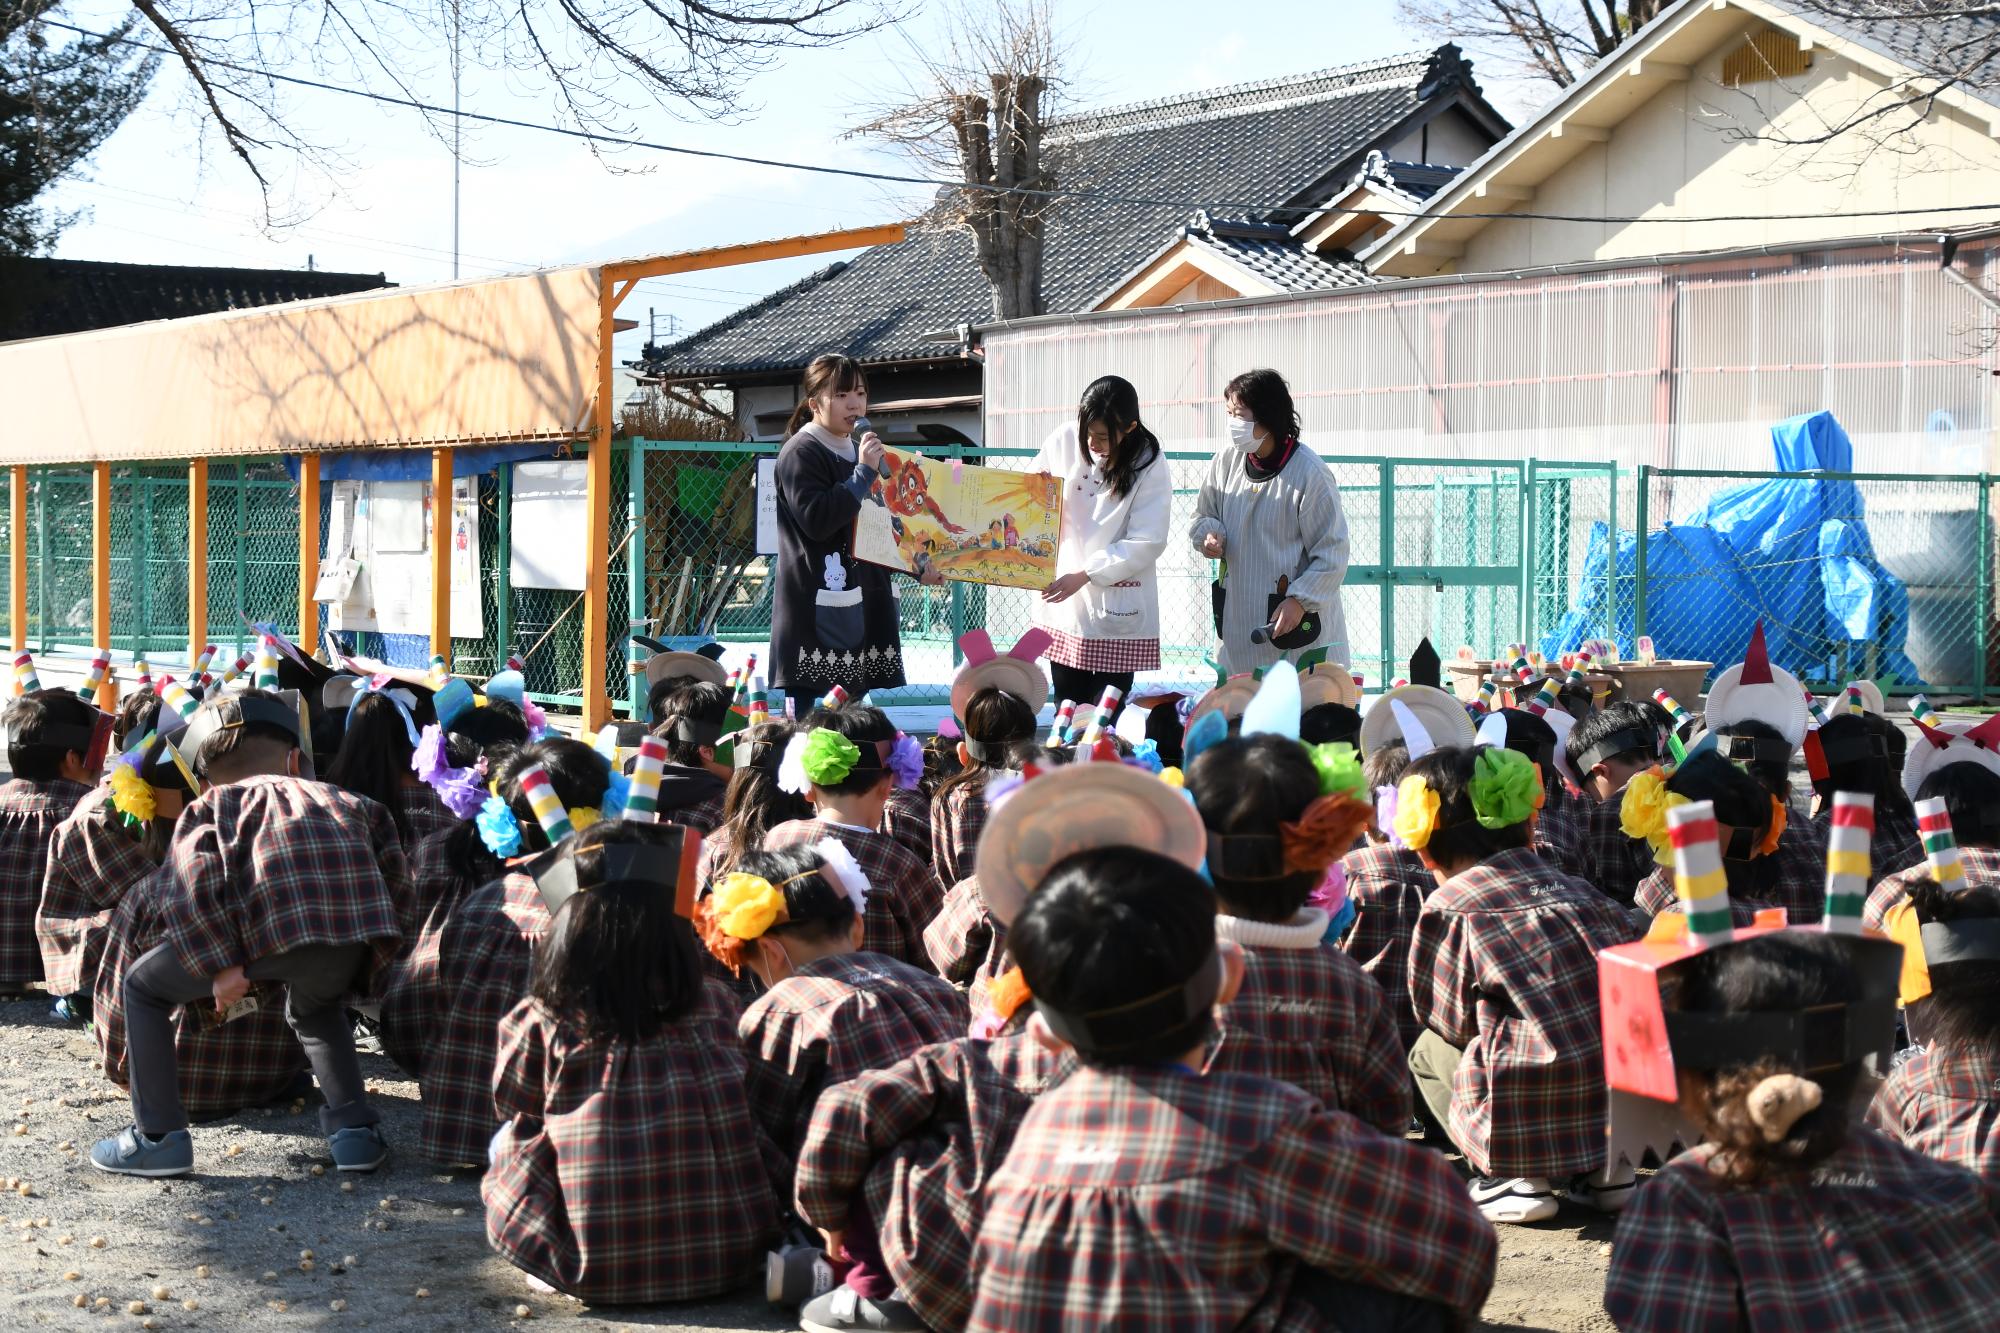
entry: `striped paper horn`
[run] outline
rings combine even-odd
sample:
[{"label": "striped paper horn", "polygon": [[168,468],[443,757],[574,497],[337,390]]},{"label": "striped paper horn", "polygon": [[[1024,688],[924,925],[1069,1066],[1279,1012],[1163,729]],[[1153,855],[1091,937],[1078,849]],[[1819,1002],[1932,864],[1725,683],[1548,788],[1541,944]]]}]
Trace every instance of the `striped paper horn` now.
[{"label": "striped paper horn", "polygon": [[1481,682],[1474,706],[1479,713],[1483,714],[1492,711],[1497,690],[1496,682],[1489,678]]},{"label": "striped paper horn", "polygon": [[1961,855],[1953,830],[1945,799],[1940,797],[1917,801],[1916,806],[1921,836],[1929,867],[1935,882],[1948,891],[1958,891],[1966,888],[1966,878]]},{"label": "striped paper horn", "polygon": [[1824,726],[1830,719],[1824,707],[1817,696],[1808,688],[1804,693],[1804,698],[1813,722],[1817,725]]},{"label": "striped paper horn", "polygon": [[1558,702],[1560,686],[1554,674],[1545,676],[1536,695],[1526,706],[1527,711],[1536,716],[1543,716]]},{"label": "striped paper horn", "polygon": [[1063,699],[1060,704],[1055,716],[1049,743],[1053,746],[1062,744],[1073,719],[1076,707],[1075,700]]},{"label": "striped paper horn", "polygon": [[188,673],[190,679],[198,679],[208,668],[218,650],[218,645],[211,643],[206,645],[191,664]]},{"label": "striped paper horn", "polygon": [[1116,685],[1107,685],[1079,743],[1080,757],[1092,751],[1100,735],[1104,732],[1108,721],[1115,713],[1122,699],[1122,692]]},{"label": "striped paper horn", "polygon": [[199,702],[187,688],[178,681],[168,679],[162,683],[160,690],[162,702],[165,706],[173,708],[183,719],[191,719],[199,706]]},{"label": "striped paper horn", "polygon": [[538,763],[530,766],[521,773],[519,779],[522,789],[538,822],[551,845],[556,845],[571,834],[574,830],[544,766]]},{"label": "striped paper horn", "polygon": [[525,665],[523,660],[518,654],[510,653],[506,660],[506,669],[511,671],[520,672],[524,671]]},{"label": "striped paper horn", "polygon": [[1666,812],[1668,835],[1673,850],[1675,890],[1687,923],[1688,942],[1697,947],[1707,947],[1731,941],[1733,934],[1730,901],[1712,802],[1702,801],[1676,806]]},{"label": "striped paper horn", "polygon": [[747,656],[742,672],[742,678],[746,681],[753,679],[758,661],[758,654],[752,653]]},{"label": "striped paper horn", "polygon": [[14,672],[15,694],[20,695],[40,690],[42,686],[31,654],[25,649],[14,655]]},{"label": "striped paper horn", "polygon": [[1593,655],[1587,651],[1580,651],[1568,673],[1567,683],[1572,684],[1587,685],[1587,675],[1594,660]]},{"label": "striped paper horn", "polygon": [[1828,842],[1826,892],[1822,929],[1828,933],[1861,934],[1863,909],[1870,885],[1871,846],[1875,822],[1874,795],[1840,790],[1834,796]]},{"label": "striped paper horn", "polygon": [[667,757],[667,746],[664,739],[649,734],[642,738],[633,770],[625,812],[625,819],[641,822],[658,822],[658,794]]},{"label": "striped paper horn", "polygon": [[231,666],[223,672],[220,678],[220,684],[227,685],[243,675],[250,666],[253,660],[253,654],[246,652],[238,657]]},{"label": "striped paper horn", "polygon": [[1920,694],[1912,697],[1909,704],[1912,721],[1921,726],[1934,727],[1939,724],[1939,719],[1934,709],[1930,706],[1926,697]]},{"label": "striped paper horn", "polygon": [[279,669],[278,650],[273,639],[267,635],[262,637],[257,648],[253,683],[256,689],[274,691],[279,688]]},{"label": "striped paper horn", "polygon": [[445,657],[441,654],[432,654],[428,666],[428,672],[431,678],[435,680],[448,676],[449,672]]},{"label": "striped paper horn", "polygon": [[110,662],[111,654],[109,648],[96,648],[84,683],[78,692],[86,699],[92,698],[103,684],[110,672]]},{"label": "striped paper horn", "polygon": [[844,687],[836,683],[819,702],[821,707],[830,710],[836,710],[848,701],[849,696]]},{"label": "striped paper horn", "polygon": [[749,703],[749,724],[754,727],[768,722],[770,716],[769,711],[766,684],[762,677],[757,677],[751,689]]},{"label": "striped paper horn", "polygon": [[1655,690],[1653,696],[1654,701],[1668,712],[1677,726],[1692,720],[1692,716],[1685,707],[1681,704],[1662,687]]},{"label": "striped paper horn", "polygon": [[1855,685],[1848,685],[1845,690],[1847,712],[1852,715],[1863,715],[1867,712],[1863,699],[1862,693],[1859,687]]}]

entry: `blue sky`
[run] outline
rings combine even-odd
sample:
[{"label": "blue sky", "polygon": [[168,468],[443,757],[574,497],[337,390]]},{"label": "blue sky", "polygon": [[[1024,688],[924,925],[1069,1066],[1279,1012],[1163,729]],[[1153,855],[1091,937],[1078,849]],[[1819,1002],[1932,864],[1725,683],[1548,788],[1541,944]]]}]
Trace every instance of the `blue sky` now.
[{"label": "blue sky", "polygon": [[[75,258],[192,264],[319,268],[383,273],[406,285],[451,277],[451,168],[449,152],[427,134],[419,115],[328,93],[302,92],[294,102],[300,121],[352,164],[306,223],[265,233],[255,185],[185,110],[183,80],[166,68],[146,104],[101,149],[82,179],[54,191],[57,206],[90,210],[60,241],[57,253]],[[524,130],[484,127],[468,132],[468,153],[480,160],[462,171],[460,273],[475,276],[546,264],[655,253],[895,220],[913,214],[923,194],[870,183],[638,151],[617,155],[618,172],[608,171],[582,144]],[[1077,107],[1115,104],[1369,60],[1426,45],[1396,22],[1390,0],[1222,7],[1209,0],[1063,0],[1056,8],[1079,74],[1070,98]],[[686,121],[655,112],[637,121],[643,138],[767,157],[910,170],[910,164],[872,145],[842,138],[875,91],[894,89],[911,50],[935,36],[931,7],[918,2],[901,29],[878,32],[838,47],[791,52],[748,88],[757,110],[734,125]],[[729,269],[644,283],[620,313],[695,328],[801,275],[819,260]],[[547,98],[513,80],[468,80],[462,104],[468,109],[530,120],[551,120]],[[71,10],[84,25],[126,6],[87,0]],[[620,356],[635,355],[644,329],[620,336]],[[441,74],[430,70],[429,92],[448,101]],[[1497,101],[1518,100],[1488,78]]]}]

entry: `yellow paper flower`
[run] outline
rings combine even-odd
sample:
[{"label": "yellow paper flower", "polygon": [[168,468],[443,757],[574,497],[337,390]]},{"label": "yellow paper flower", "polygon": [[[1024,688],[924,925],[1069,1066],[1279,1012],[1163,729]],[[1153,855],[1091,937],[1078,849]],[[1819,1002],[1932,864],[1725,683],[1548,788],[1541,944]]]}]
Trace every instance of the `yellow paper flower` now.
[{"label": "yellow paper flower", "polygon": [[1163,769],[1159,775],[1161,781],[1170,787],[1179,790],[1184,788],[1185,782],[1183,770],[1178,767],[1168,767]]},{"label": "yellow paper flower", "polygon": [[1395,835],[1412,850],[1421,850],[1427,847],[1435,829],[1440,803],[1438,795],[1429,789],[1422,777],[1413,775],[1404,778],[1399,786],[1394,826]]},{"label": "yellow paper flower", "polygon": [[579,832],[601,821],[602,817],[598,809],[590,807],[569,808],[567,815],[573,830]]},{"label": "yellow paper flower", "polygon": [[1620,827],[1627,837],[1648,841],[1657,860],[1666,863],[1671,858],[1671,845],[1668,834],[1666,814],[1669,809],[1688,803],[1687,798],[1668,790],[1663,771],[1653,767],[1630,780],[1621,799]]},{"label": "yellow paper flower", "polygon": [[765,878],[741,872],[732,872],[724,877],[712,892],[710,910],[721,931],[734,938],[748,940],[760,938],[784,913],[785,901],[781,892]]},{"label": "yellow paper flower", "polygon": [[156,808],[155,792],[130,764],[118,763],[111,769],[110,784],[114,809],[142,823],[150,822],[155,816]]}]

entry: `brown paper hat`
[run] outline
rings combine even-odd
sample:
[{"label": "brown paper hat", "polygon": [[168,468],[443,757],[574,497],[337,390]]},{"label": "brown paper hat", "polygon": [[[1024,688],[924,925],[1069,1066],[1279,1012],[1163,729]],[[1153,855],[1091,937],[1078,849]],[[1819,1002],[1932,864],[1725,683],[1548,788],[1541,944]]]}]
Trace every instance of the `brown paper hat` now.
[{"label": "brown paper hat", "polygon": [[1232,677],[1211,689],[1197,701],[1184,721],[1184,726],[1190,729],[1206,713],[1220,711],[1227,720],[1233,723],[1240,720],[1259,688],[1260,682],[1247,675]]},{"label": "brown paper hat", "polygon": [[1012,924],[1026,897],[1037,888],[1053,866],[1070,855],[1102,847],[1136,847],[1168,856],[1195,870],[1202,866],[1206,851],[1205,825],[1193,806],[1182,793],[1141,768],[1116,762],[1089,762],[1048,770],[1027,780],[991,808],[975,865],[978,891],[989,913],[1004,927]]},{"label": "brown paper hat", "polygon": [[677,676],[689,676],[701,683],[711,683],[719,687],[727,685],[728,673],[720,662],[697,653],[682,651],[670,651],[651,655],[644,663],[645,678],[649,689],[665,679]]},{"label": "brown paper hat", "polygon": [[1351,708],[1358,708],[1363,694],[1347,666],[1339,664],[1320,664],[1301,676],[1300,681],[1302,711],[1328,703],[1336,703]]},{"label": "brown paper hat", "polygon": [[1404,724],[1398,714],[1398,706],[1414,717],[1426,735],[1428,746],[1411,745],[1412,757],[1431,748],[1472,746],[1476,738],[1477,730],[1463,704],[1441,688],[1423,685],[1406,685],[1390,690],[1376,700],[1363,716],[1360,734],[1361,750],[1369,755],[1383,744],[1399,740],[1409,741]]}]

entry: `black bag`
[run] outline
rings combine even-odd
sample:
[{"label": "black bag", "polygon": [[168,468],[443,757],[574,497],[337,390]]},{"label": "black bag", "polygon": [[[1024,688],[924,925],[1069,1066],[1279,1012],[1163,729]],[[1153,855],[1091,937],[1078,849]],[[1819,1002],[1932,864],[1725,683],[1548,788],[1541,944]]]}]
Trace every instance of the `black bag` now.
[{"label": "black bag", "polygon": [[[1322,629],[1319,617],[1308,609],[1299,624],[1291,631],[1281,636],[1273,636],[1270,645],[1286,652],[1309,646],[1319,639]],[[1217,637],[1222,637],[1226,597],[1226,588],[1220,580],[1211,583],[1212,616]],[[1275,617],[1278,607],[1289,594],[1281,592],[1267,596],[1266,625]]]}]

